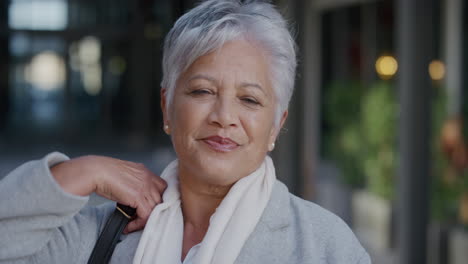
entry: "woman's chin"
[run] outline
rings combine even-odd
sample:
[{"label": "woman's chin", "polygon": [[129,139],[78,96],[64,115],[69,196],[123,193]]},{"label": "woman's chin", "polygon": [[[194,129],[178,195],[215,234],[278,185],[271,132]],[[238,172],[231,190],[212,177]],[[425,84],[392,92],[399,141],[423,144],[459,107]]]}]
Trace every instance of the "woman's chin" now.
[{"label": "woman's chin", "polygon": [[216,185],[227,186],[234,184],[238,180],[242,177],[241,172],[230,167],[212,166],[214,167],[204,168],[201,170],[202,172],[200,175],[207,183]]},{"label": "woman's chin", "polygon": [[199,179],[204,181],[209,184],[224,186],[230,186],[242,178],[248,175],[257,168],[260,164],[253,164],[253,160],[247,154],[241,151],[223,152],[218,152],[206,147],[198,148],[196,152],[192,152],[188,155],[179,155],[179,164],[186,168],[187,173],[191,174]]}]

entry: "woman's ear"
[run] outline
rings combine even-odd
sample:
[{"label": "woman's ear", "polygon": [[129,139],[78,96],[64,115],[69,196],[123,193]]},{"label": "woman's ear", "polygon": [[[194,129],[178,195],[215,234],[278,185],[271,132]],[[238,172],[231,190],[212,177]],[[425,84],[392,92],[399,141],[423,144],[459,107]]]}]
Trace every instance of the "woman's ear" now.
[{"label": "woman's ear", "polygon": [[288,116],[288,110],[286,110],[283,114],[281,118],[280,123],[278,130],[278,131],[281,130],[282,126],[283,127],[286,120]]},{"label": "woman's ear", "polygon": [[269,151],[272,151],[275,145],[275,142],[277,138],[279,133],[284,125],[285,122],[288,116],[288,110],[285,110],[282,115],[278,126],[274,126],[270,135],[269,146]]},{"label": "woman's ear", "polygon": [[164,126],[169,125],[169,119],[167,109],[167,102],[166,98],[167,92],[166,88],[161,88],[160,93],[161,100],[160,101],[161,108],[163,115],[163,124]]}]

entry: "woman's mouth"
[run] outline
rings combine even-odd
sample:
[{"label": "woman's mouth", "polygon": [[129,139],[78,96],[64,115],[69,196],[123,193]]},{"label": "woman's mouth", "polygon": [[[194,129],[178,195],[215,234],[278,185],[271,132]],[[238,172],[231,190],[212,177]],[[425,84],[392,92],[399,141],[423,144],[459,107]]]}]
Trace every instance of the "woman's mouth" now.
[{"label": "woman's mouth", "polygon": [[210,136],[212,137],[203,138],[202,141],[204,142],[210,147],[214,150],[220,152],[229,152],[236,149],[239,145],[239,144],[229,138],[225,138],[218,136]]}]

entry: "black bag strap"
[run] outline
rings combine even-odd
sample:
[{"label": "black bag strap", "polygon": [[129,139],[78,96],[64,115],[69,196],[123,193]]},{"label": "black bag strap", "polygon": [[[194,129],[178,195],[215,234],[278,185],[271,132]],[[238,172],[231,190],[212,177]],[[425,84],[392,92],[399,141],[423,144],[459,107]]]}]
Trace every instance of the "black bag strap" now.
[{"label": "black bag strap", "polygon": [[107,221],[105,226],[97,241],[89,259],[87,264],[101,264],[108,263],[111,257],[116,245],[119,241],[120,236],[123,230],[128,223],[134,215],[136,211],[135,209],[121,204],[117,204],[115,210]]}]

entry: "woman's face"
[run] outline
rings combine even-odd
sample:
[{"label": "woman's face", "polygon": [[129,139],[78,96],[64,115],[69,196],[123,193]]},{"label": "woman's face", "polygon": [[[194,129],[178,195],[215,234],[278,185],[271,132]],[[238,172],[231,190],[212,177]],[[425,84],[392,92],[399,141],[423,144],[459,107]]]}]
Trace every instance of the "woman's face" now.
[{"label": "woman's face", "polygon": [[[164,89],[162,93],[162,106],[164,114],[165,122],[170,128],[173,144],[179,160],[179,168],[180,176],[195,178],[199,181],[214,185],[223,186],[231,185],[241,178],[247,176],[259,167],[276,138],[279,128],[274,126],[276,101],[268,73],[268,60],[260,48],[243,39],[239,39],[228,42],[219,50],[198,58],[178,80],[172,104],[166,113]],[[280,124],[282,125],[287,115],[285,111]]]}]

